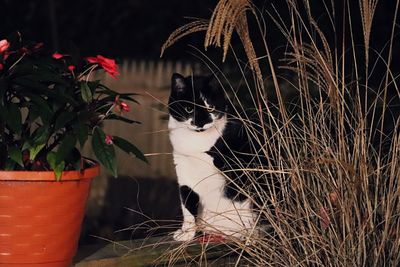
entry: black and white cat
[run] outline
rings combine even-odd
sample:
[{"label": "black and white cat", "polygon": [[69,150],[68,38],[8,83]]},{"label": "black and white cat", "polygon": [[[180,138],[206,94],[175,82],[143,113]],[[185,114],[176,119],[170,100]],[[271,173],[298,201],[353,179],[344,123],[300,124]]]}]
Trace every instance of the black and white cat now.
[{"label": "black and white cat", "polygon": [[229,115],[229,103],[222,88],[214,83],[211,77],[198,77],[194,76],[184,77],[179,74],[173,74],[169,104],[169,124],[170,138],[173,148],[173,157],[180,188],[183,216],[183,226],[174,233],[174,239],[180,241],[187,241],[192,240],[197,232],[229,236],[244,239],[254,229],[255,217],[253,213],[251,200],[240,190],[245,184],[245,177],[232,169],[243,167],[241,164],[247,164],[251,159],[238,160],[238,155],[248,155],[242,150],[249,150],[250,146],[242,124]]}]

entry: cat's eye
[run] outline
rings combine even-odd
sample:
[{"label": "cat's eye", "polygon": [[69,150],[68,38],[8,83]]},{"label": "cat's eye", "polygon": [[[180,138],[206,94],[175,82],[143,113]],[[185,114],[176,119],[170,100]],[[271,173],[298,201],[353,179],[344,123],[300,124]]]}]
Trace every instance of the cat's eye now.
[{"label": "cat's eye", "polygon": [[185,109],[186,112],[190,114],[191,113],[193,112],[193,107],[189,106],[186,106]]},{"label": "cat's eye", "polygon": [[215,111],[215,107],[210,106],[208,107],[207,108],[207,112],[211,113]]}]

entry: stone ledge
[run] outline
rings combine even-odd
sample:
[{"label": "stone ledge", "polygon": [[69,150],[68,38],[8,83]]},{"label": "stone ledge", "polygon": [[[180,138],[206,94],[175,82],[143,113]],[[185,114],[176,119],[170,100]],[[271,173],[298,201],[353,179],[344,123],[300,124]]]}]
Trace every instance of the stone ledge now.
[{"label": "stone ledge", "polygon": [[239,257],[234,254],[228,244],[218,244],[214,243],[202,244],[195,242],[185,246],[178,242],[174,241],[169,237],[154,237],[149,239],[116,242],[103,246],[88,246],[80,248],[74,260],[74,267],[116,267],[159,266],[240,266],[250,266],[242,260],[236,265]]}]

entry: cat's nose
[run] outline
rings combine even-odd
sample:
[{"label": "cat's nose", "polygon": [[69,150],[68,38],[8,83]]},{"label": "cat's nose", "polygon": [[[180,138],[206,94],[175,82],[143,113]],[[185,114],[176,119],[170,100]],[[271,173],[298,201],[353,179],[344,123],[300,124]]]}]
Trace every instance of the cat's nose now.
[{"label": "cat's nose", "polygon": [[205,125],[204,124],[197,122],[193,120],[191,121],[191,125],[195,126],[199,128],[201,128]]},{"label": "cat's nose", "polygon": [[196,120],[198,121],[192,120],[191,123],[191,125],[195,126],[199,128],[201,128],[207,123],[202,121]]},{"label": "cat's nose", "polygon": [[205,114],[199,113],[198,112],[191,122],[192,125],[197,127],[200,128],[204,128],[202,127],[208,123],[212,122],[211,116],[209,114]]}]

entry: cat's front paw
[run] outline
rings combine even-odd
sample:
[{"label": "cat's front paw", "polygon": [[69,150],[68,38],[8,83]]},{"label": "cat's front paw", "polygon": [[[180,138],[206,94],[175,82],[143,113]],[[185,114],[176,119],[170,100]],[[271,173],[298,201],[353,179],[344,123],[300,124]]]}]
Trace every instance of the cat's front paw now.
[{"label": "cat's front paw", "polygon": [[196,229],[178,229],[178,230],[174,232],[173,237],[175,241],[186,242],[193,240],[195,236],[196,231],[194,230]]}]

